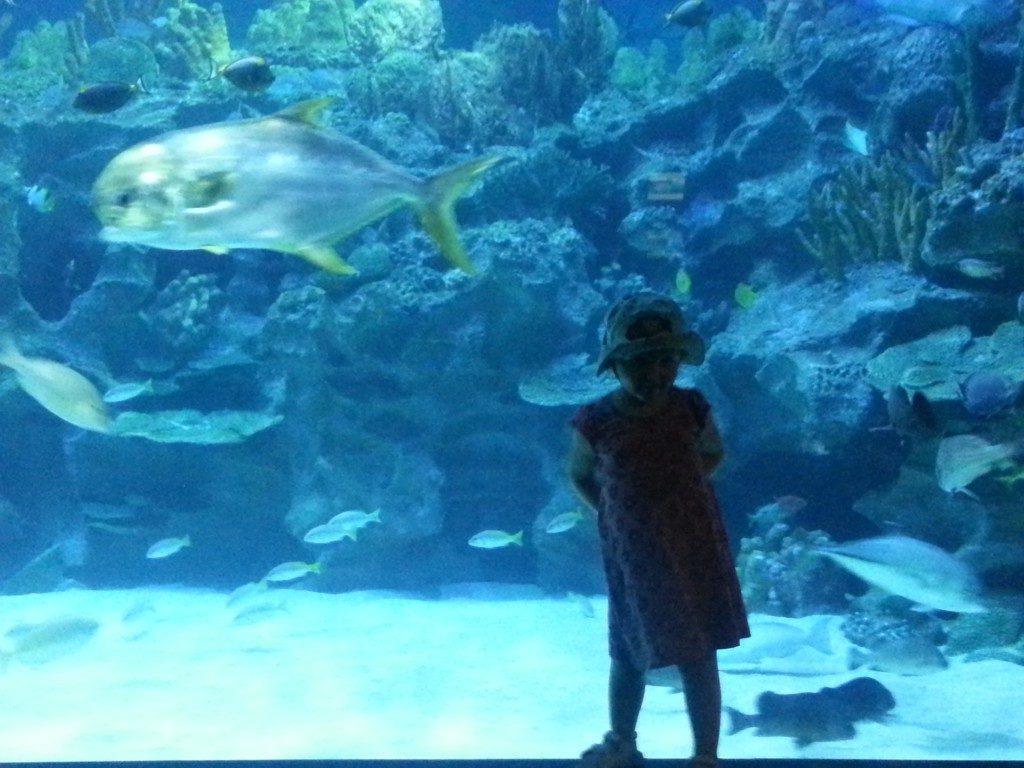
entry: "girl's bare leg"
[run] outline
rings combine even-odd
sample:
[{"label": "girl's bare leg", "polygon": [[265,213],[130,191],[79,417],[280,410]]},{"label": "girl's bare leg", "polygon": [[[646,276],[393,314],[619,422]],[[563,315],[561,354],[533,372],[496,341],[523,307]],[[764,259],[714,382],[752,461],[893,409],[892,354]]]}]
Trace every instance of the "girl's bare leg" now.
[{"label": "girl's bare leg", "polygon": [[694,737],[695,749],[695,756],[717,757],[721,715],[721,692],[716,650],[712,649],[704,658],[679,665],[688,712]]}]

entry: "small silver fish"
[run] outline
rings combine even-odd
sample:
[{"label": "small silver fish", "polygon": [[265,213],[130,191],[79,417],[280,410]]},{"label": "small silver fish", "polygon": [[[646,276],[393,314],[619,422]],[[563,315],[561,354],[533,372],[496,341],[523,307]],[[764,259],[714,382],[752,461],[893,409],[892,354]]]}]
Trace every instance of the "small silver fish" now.
[{"label": "small silver fish", "polygon": [[110,404],[114,404],[128,401],[140,397],[140,396],[154,393],[153,381],[150,379],[145,382],[139,383],[126,383],[118,384],[110,388],[103,396],[103,402]]},{"label": "small silver fish", "polygon": [[337,524],[328,523],[314,527],[305,534],[303,541],[307,543],[318,544],[325,544],[334,543],[346,538],[349,538],[355,541],[357,537],[357,529],[352,528]]},{"label": "small silver fish", "polygon": [[665,26],[676,25],[688,29],[702,26],[711,18],[712,11],[706,0],[682,0],[675,8],[665,15]]},{"label": "small silver fish", "polygon": [[192,544],[190,537],[187,533],[184,537],[176,538],[167,538],[159,541],[152,545],[147,552],[146,557],[149,559],[162,559],[174,555]]},{"label": "small silver fish", "polygon": [[997,280],[1003,277],[1005,270],[1003,266],[994,262],[981,259],[971,258],[965,258],[960,260],[956,264],[956,268],[963,274],[974,279],[980,279]]},{"label": "small silver fish", "polygon": [[545,529],[546,533],[551,534],[561,533],[569,530],[575,527],[578,522],[582,520],[584,516],[579,510],[562,513],[555,516],[547,525]]},{"label": "small silver fish", "polygon": [[318,574],[322,571],[320,563],[307,563],[295,561],[290,561],[276,566],[267,573],[263,580],[269,582],[287,582],[301,578],[311,573]]},{"label": "small silver fish", "polygon": [[259,594],[266,592],[268,588],[265,582],[261,581],[259,582],[249,582],[235,589],[228,597],[225,604],[228,608]]},{"label": "small silver fish", "polygon": [[523,542],[523,531],[520,531],[515,534],[511,534],[507,532],[498,530],[485,530],[476,534],[469,539],[468,544],[473,547],[484,549],[494,549],[501,548],[512,545],[522,546]]}]

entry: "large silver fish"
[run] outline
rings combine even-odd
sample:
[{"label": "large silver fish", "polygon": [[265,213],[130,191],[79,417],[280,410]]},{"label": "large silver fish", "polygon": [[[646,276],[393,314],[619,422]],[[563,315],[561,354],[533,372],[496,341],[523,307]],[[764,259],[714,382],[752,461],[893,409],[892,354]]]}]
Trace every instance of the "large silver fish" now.
[{"label": "large silver fish", "polygon": [[987,610],[982,601],[980,582],[971,568],[940,548],[926,542],[906,536],[894,535],[859,540],[828,547],[819,547],[817,551],[864,580],[886,591],[931,608],[960,613],[979,613]]},{"label": "large silver fish", "polygon": [[321,126],[319,120],[330,99],[302,102],[269,117],[221,123],[169,132],[122,152],[102,171],[93,188],[93,208],[104,227],[100,237],[111,242],[125,242],[171,250],[206,249],[220,254],[235,248],[263,249],[295,254],[336,275],[356,272],[337,255],[332,245],[405,205],[411,205],[445,257],[457,267],[471,274],[476,272],[460,240],[453,209],[454,202],[480,174],[500,160],[495,156],[475,160],[424,181],[356,142]]}]

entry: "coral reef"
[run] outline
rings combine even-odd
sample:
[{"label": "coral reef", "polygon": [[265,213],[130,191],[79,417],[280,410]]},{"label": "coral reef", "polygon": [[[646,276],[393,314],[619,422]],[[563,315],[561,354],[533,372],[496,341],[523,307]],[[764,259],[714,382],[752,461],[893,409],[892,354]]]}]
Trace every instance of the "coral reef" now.
[{"label": "coral reef", "polygon": [[354,0],[288,0],[257,11],[253,24],[248,28],[246,45],[251,52],[263,55],[283,64],[292,64],[310,67],[351,66],[359,60],[352,49],[349,31],[356,11]]},{"label": "coral reef", "polygon": [[758,44],[762,29],[749,10],[741,6],[714,17],[705,30],[699,29],[689,30],[682,40],[682,59],[675,78],[679,92],[684,95],[695,94],[710,83],[713,78],[723,71],[732,56],[738,55],[744,59],[753,62],[764,58],[764,49]]},{"label": "coral reef", "polygon": [[822,531],[808,531],[791,525],[778,516],[752,517],[754,535],[742,538],[736,566],[747,610],[782,616],[798,617],[811,614],[841,612],[847,604],[843,576],[813,549],[831,544],[829,536]]},{"label": "coral reef", "polygon": [[923,244],[931,210],[931,204],[926,194],[903,173],[895,155],[887,153],[876,159],[866,159],[857,165],[842,169],[836,179],[827,183],[808,202],[809,229],[800,231],[800,239],[807,251],[819,261],[828,275],[841,279],[847,266],[860,261],[887,260],[899,261],[908,269],[917,268],[921,262]]},{"label": "coral reef", "polygon": [[377,61],[391,53],[401,50],[419,51],[436,57],[441,51],[445,34],[440,3],[436,0],[366,0],[352,16],[348,29],[348,36],[352,49],[363,62]]},{"label": "coral reef", "polygon": [[153,41],[153,50],[164,75],[184,79],[207,77],[217,65],[228,63],[232,55],[227,26],[222,7],[216,3],[207,8],[189,0],[173,0],[172,5],[164,10],[167,21]]},{"label": "coral reef", "polygon": [[158,294],[152,306],[146,312],[147,319],[153,329],[175,352],[186,355],[195,352],[207,342],[214,332],[214,323],[223,303],[223,292],[217,285],[217,277],[211,274],[191,274],[185,269]]},{"label": "coral reef", "polygon": [[618,37],[618,30],[612,17],[600,7],[598,0],[559,0],[557,13],[558,23],[558,56],[562,73],[565,78],[562,90],[563,107],[570,115],[584,102],[589,95],[601,90],[606,84],[614,61]]}]

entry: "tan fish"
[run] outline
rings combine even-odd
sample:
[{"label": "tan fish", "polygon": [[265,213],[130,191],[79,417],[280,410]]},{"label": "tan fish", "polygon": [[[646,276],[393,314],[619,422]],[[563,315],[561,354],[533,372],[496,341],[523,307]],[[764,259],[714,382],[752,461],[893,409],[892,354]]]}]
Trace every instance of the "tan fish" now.
[{"label": "tan fish", "polygon": [[100,625],[92,619],[73,617],[64,617],[37,623],[18,625],[7,631],[4,637],[4,647],[0,652],[0,669],[4,668],[11,659],[26,664],[39,664],[48,662],[77,650],[89,641],[96,633]]},{"label": "tan fish", "polygon": [[888,640],[869,651],[861,650],[855,646],[851,646],[848,653],[847,664],[850,670],[860,667],[903,675],[920,675],[933,673],[948,668],[948,661],[942,652],[932,643],[917,635],[911,635]]},{"label": "tan fish", "polygon": [[460,241],[453,204],[482,173],[502,159],[496,156],[473,160],[424,181],[354,141],[321,126],[320,118],[331,99],[307,101],[268,117],[214,124],[170,132],[126,150],[109,162],[93,187],[93,207],[104,227],[101,235],[106,241],[131,243],[169,250],[204,249],[223,254],[234,248],[264,249],[297,255],[336,275],[356,272],[333,251],[332,245],[405,205],[411,206],[448,261],[471,275],[476,271]]},{"label": "tan fish", "polygon": [[960,492],[973,498],[978,497],[966,488],[975,480],[997,468],[1010,466],[1013,459],[1024,454],[1024,444],[1020,443],[993,444],[976,435],[960,435],[944,438],[938,445],[935,471],[939,486],[948,493]]},{"label": "tan fish", "polygon": [[104,433],[111,433],[111,420],[98,390],[88,379],[67,366],[47,359],[26,357],[20,353],[13,341],[8,338],[0,341],[0,366],[5,366],[13,370],[21,388],[47,410],[68,423],[83,429]]},{"label": "tan fish", "polygon": [[485,530],[475,534],[469,539],[468,544],[473,547],[484,549],[494,549],[506,547],[512,545],[523,546],[523,530],[514,534],[499,530]]}]

